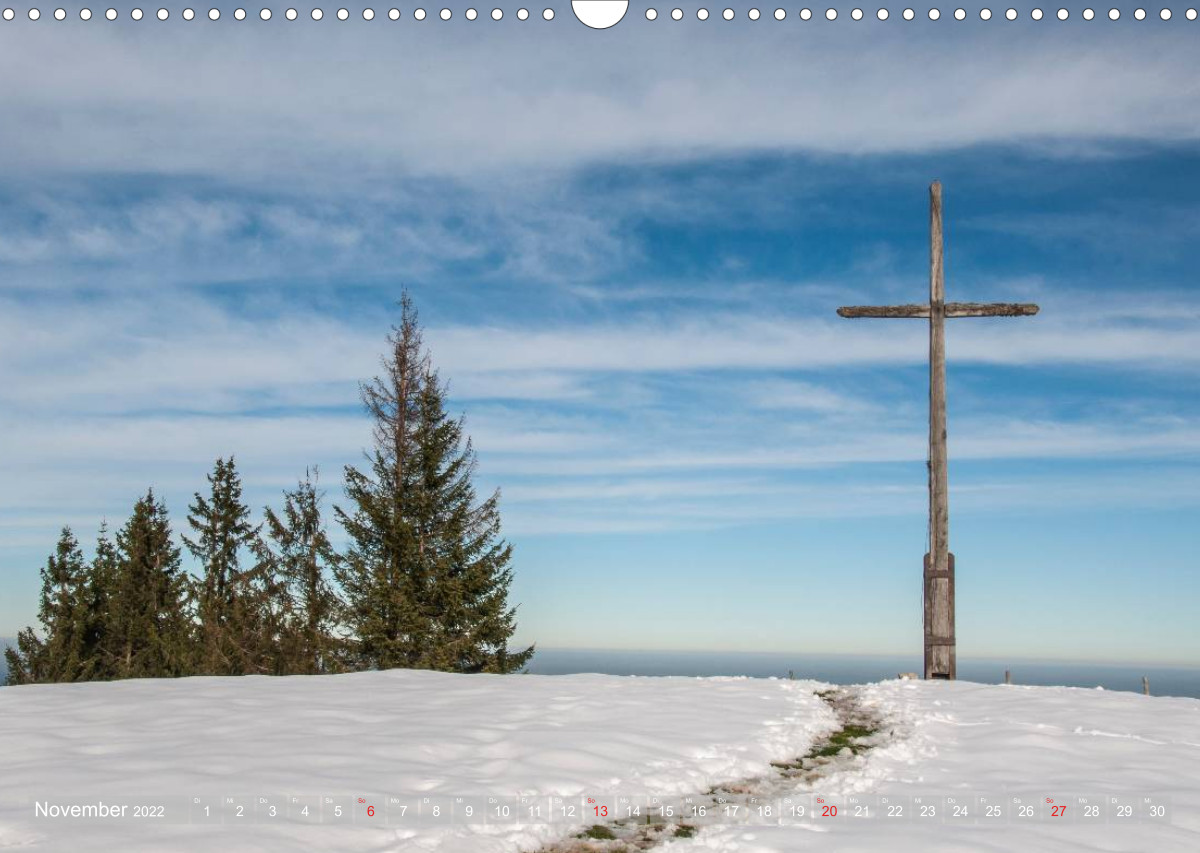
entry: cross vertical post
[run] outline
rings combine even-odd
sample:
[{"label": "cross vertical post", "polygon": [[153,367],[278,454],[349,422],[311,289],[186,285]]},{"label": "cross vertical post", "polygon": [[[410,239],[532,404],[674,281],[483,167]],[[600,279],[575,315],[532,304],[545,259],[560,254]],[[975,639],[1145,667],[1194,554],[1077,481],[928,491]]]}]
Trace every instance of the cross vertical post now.
[{"label": "cross vertical post", "polygon": [[936,181],[930,186],[930,290],[929,313],[930,384],[929,391],[929,552],[925,559],[924,582],[924,677],[956,679],[953,568],[950,562],[948,531],[948,477],[945,369],[945,297],[941,183]]},{"label": "cross vertical post", "polygon": [[954,556],[949,550],[948,515],[948,465],[946,408],[945,319],[972,317],[1011,317],[1037,315],[1039,306],[1027,303],[961,303],[945,301],[941,184],[935,180],[930,187],[930,297],[928,303],[885,306],[850,306],[838,308],[839,316],[850,318],[917,318],[929,320],[929,447],[928,466],[929,520],[928,551],[924,556],[923,591],[924,675],[926,679],[956,679],[956,661]]}]

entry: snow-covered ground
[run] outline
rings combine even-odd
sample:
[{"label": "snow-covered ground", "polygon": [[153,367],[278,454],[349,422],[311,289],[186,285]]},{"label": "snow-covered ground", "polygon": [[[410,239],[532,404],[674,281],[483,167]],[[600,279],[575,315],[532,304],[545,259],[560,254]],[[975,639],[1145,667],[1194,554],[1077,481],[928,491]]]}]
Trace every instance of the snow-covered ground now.
[{"label": "snow-covered ground", "polygon": [[1091,824],[1080,822],[1072,804],[1064,820],[1011,816],[1000,825],[956,825],[937,820],[914,819],[899,823],[881,819],[811,823],[808,832],[788,826],[742,828],[716,825],[689,842],[679,841],[671,852],[730,851],[749,853],[820,850],[942,853],[969,851],[1072,853],[1086,851],[1127,851],[1135,853],[1200,851],[1200,700],[1072,688],[891,681],[863,687],[863,703],[896,725],[898,738],[868,754],[861,768],[832,775],[817,787],[823,794],[892,796],[957,795],[961,804],[976,795],[1020,796],[1044,809],[1046,796],[1061,804],[1078,795],[1116,796],[1123,802],[1148,796],[1169,802],[1171,821],[1155,824],[1134,821]]},{"label": "snow-covered ground", "polygon": [[[382,798],[518,796],[665,796],[699,794],[713,785],[775,774],[769,762],[796,758],[839,724],[813,682],[752,679],[637,678],[602,676],[458,676],[424,672],[394,671],[325,677],[215,678],[20,687],[0,689],[0,849],[162,851],[318,850],[489,853],[529,851],[581,828],[562,824],[411,826],[253,823],[207,826],[34,817],[34,803],[115,803],[132,796],[199,797],[207,803],[226,795],[338,795],[382,804]],[[780,826],[713,825],[662,846],[671,851],[1052,851],[1200,851],[1200,701],[1080,689],[988,686],[963,683],[888,682],[861,688],[860,701],[884,721],[888,739],[818,784],[823,795],[1020,795],[1066,797],[1078,794],[1170,797],[1171,821],[1118,826],[1014,819],[1001,826],[960,826],[928,821],[841,818]]]}]

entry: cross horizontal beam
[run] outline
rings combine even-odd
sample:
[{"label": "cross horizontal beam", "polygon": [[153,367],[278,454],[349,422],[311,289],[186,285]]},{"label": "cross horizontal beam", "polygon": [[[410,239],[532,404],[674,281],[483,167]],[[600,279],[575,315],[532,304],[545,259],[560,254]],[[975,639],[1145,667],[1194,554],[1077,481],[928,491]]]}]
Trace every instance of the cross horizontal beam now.
[{"label": "cross horizontal beam", "polygon": [[[945,302],[945,318],[968,317],[1031,316],[1038,314],[1039,306],[1031,303],[977,303]],[[837,308],[837,315],[847,318],[930,318],[930,304],[909,304],[890,306],[851,306]]]}]

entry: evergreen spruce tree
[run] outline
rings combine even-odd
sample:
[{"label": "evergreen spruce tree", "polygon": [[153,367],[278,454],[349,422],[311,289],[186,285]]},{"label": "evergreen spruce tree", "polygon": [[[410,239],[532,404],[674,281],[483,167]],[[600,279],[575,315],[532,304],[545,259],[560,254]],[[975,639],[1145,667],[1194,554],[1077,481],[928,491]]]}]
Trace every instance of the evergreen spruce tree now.
[{"label": "evergreen spruce tree", "polygon": [[192,590],[198,618],[197,669],[203,674],[230,675],[263,671],[265,659],[272,655],[271,638],[266,636],[266,602],[259,585],[262,578],[261,566],[241,571],[240,552],[254,547],[258,530],[250,524],[248,507],[242,502],[242,488],[233,457],[226,460],[218,458],[208,479],[211,493],[208,499],[196,492],[187,518],[196,538],[182,537],[190,551],[201,563],[204,575]]},{"label": "evergreen spruce tree", "polygon": [[118,575],[118,553],[108,534],[107,522],[102,521],[98,534],[95,555],[88,568],[86,589],[83,604],[83,616],[81,620],[83,629],[82,680],[100,680],[114,677],[117,656],[111,640],[115,629],[112,607]]},{"label": "evergreen spruce tree", "polygon": [[388,337],[389,351],[382,361],[385,374],[362,386],[362,399],[374,422],[374,448],[367,454],[371,474],[346,466],[346,491],[353,511],[335,510],[352,543],[334,570],[348,604],[347,619],[354,634],[359,664],[376,668],[407,667],[465,671],[509,672],[521,667],[533,653],[533,647],[509,655],[505,644],[515,629],[514,612],[507,604],[511,549],[499,536],[498,493],[477,506],[471,480],[476,462],[470,442],[463,446],[463,421],[449,419],[444,412],[444,392],[423,348],[417,313],[407,294],[401,299],[401,321]]},{"label": "evergreen spruce tree", "polygon": [[411,509],[415,498],[414,434],[418,415],[418,386],[425,368],[420,331],[410,302],[404,297],[400,327],[394,327],[387,340],[391,351],[380,361],[386,373],[361,387],[362,400],[374,423],[374,448],[366,455],[371,467],[370,476],[349,465],[345,469],[346,495],[354,506],[352,513],[335,506],[335,514],[350,538],[350,547],[338,562],[334,573],[347,602],[347,622],[354,635],[354,655],[356,667],[381,669],[415,666],[429,640],[427,624],[421,620],[420,602],[424,594]]},{"label": "evergreen spruce tree", "polygon": [[30,626],[18,632],[17,647],[5,648],[5,655],[7,672],[6,685],[14,685],[38,683],[48,681],[47,672],[45,645],[36,635]]},{"label": "evergreen spruce tree", "polygon": [[190,641],[190,619],[186,607],[187,579],[180,566],[180,549],[173,544],[167,510],[164,503],[156,500],[152,489],[135,504],[132,515],[117,536],[117,565],[110,611],[112,630],[109,639],[114,652],[113,675],[120,678],[176,676],[190,674],[193,654]]},{"label": "evergreen spruce tree", "polygon": [[31,627],[19,632],[17,648],[5,650],[9,673],[8,680],[11,684],[80,681],[90,677],[87,642],[88,571],[77,541],[69,527],[63,527],[54,553],[41,571],[42,583],[38,615],[44,639],[39,639]]},{"label": "evergreen spruce tree", "polygon": [[433,629],[433,639],[426,660],[431,668],[459,672],[510,672],[520,669],[533,654],[534,647],[510,653],[506,643],[515,631],[515,609],[508,606],[507,595],[512,579],[511,546],[500,538],[499,491],[477,505],[472,479],[476,470],[476,459],[470,439],[464,440],[463,418],[451,419],[445,411],[445,388],[434,371],[427,368],[421,387],[417,439],[417,462],[421,476],[418,492],[418,548],[430,580],[426,607]]},{"label": "evergreen spruce tree", "polygon": [[341,602],[330,581],[331,568],[336,557],[323,525],[321,507],[323,496],[314,483],[315,476],[307,473],[295,490],[285,492],[282,518],[271,507],[264,508],[265,534],[259,542],[260,561],[269,565],[268,575],[279,580],[274,587],[272,618],[281,639],[276,669],[277,674],[315,674],[342,670],[340,655],[342,644],[334,632],[340,621]]},{"label": "evergreen spruce tree", "polygon": [[69,527],[63,527],[55,550],[41,571],[42,584],[38,614],[44,638],[40,640],[30,627],[18,633],[18,648],[6,650],[10,683],[66,682],[78,680],[84,675],[83,658],[84,632],[82,622],[86,595],[87,575],[84,560],[77,541]]},{"label": "evergreen spruce tree", "polygon": [[66,682],[78,680],[82,673],[85,626],[83,622],[86,604],[87,571],[85,561],[77,541],[69,527],[63,527],[55,553],[49,560],[43,575],[43,587],[38,619],[46,629],[47,681]]}]

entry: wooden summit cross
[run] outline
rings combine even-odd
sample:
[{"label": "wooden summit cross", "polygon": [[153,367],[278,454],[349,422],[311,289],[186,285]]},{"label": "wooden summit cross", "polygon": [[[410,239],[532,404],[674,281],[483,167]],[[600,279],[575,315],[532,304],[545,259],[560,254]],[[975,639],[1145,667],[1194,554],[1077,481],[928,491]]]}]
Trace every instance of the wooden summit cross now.
[{"label": "wooden summit cross", "polygon": [[946,318],[973,317],[1024,316],[1037,315],[1039,308],[1034,304],[1002,303],[957,303],[944,301],[943,245],[941,183],[936,181],[930,186],[930,297],[928,303],[891,306],[855,306],[838,308],[837,314],[849,318],[929,318],[930,405],[929,426],[929,551],[924,558],[924,678],[956,679],[956,664],[954,596],[954,556],[949,552],[948,531],[948,496],[944,324]]}]

